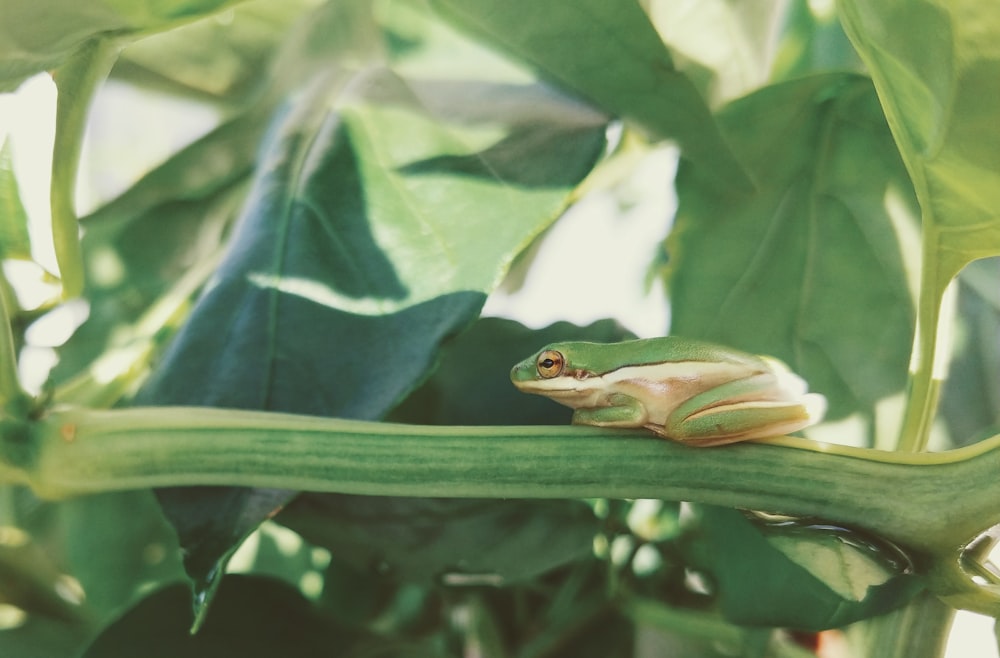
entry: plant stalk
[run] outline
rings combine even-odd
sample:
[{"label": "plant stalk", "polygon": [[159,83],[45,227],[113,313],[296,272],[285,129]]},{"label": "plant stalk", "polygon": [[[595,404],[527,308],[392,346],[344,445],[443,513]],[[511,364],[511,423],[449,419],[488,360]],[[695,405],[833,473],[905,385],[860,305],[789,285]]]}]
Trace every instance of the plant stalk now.
[{"label": "plant stalk", "polygon": [[946,373],[942,359],[950,352],[950,345],[953,304],[945,304],[949,284],[957,273],[940,260],[940,241],[936,231],[929,227],[933,223],[926,217],[922,242],[924,246],[921,273],[920,297],[918,303],[910,382],[902,428],[897,449],[902,451],[917,452],[925,450],[929,439],[931,427],[938,407],[941,382]]},{"label": "plant stalk", "polygon": [[[662,498],[760,510],[820,519],[870,531],[908,548],[938,552],[956,550],[984,528],[1000,522],[996,474],[1000,469],[1000,438],[921,462],[892,462],[892,452],[797,449],[795,443],[746,443],[718,448],[692,448],[635,431],[611,431],[590,427],[451,427],[406,425],[208,408],[153,407],[106,411],[71,409],[54,411],[32,425],[33,436],[3,436],[0,481],[24,483],[45,499],[119,490],[192,485],[254,486],[369,495],[516,498]],[[975,490],[975,497],[941,496],[940,491]],[[862,458],[870,452],[880,460]]]},{"label": "plant stalk", "polygon": [[92,96],[101,82],[106,78],[119,53],[120,47],[113,39],[98,37],[84,44],[73,57],[54,72],[53,77],[58,89],[56,127],[50,192],[51,220],[54,246],[63,286],[63,297],[69,299],[81,295],[84,284],[84,268],[75,203],[76,182],[83,139]]}]

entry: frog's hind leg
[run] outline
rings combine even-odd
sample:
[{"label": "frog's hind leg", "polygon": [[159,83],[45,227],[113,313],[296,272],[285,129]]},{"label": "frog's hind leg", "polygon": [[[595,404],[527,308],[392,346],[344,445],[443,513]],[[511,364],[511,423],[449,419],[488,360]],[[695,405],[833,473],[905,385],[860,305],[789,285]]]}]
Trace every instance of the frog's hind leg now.
[{"label": "frog's hind leg", "polygon": [[821,395],[789,391],[786,385],[769,373],[765,373],[727,383],[695,396],[678,407],[671,415],[664,427],[663,433],[668,437],[686,443],[702,446],[718,445],[740,441],[778,436],[799,430],[815,422],[825,406],[825,400]]}]

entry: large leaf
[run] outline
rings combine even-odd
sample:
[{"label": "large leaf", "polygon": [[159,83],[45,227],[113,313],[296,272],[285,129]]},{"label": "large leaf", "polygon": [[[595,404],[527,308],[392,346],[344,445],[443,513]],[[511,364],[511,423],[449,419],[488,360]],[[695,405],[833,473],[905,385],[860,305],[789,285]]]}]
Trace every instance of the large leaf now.
[{"label": "large leaf", "polygon": [[[673,333],[709,339],[782,358],[809,380],[811,388],[828,396],[832,418],[860,409],[870,409],[877,399],[904,388],[912,325],[912,306],[894,220],[907,227],[907,209],[913,209],[912,191],[869,81],[857,76],[837,74],[804,79],[770,87],[731,104],[718,117],[734,147],[759,184],[755,195],[722,194],[695,169],[682,164],[678,177],[679,208],[675,228],[668,242]],[[903,216],[893,219],[888,208],[899,208]]]},{"label": "large leaf", "polygon": [[277,519],[313,543],[327,547],[335,557],[363,573],[426,585],[442,582],[497,584],[508,585],[534,578],[556,567],[592,555],[593,539],[600,526],[588,504],[573,500],[530,500],[394,498],[305,494],[296,499]]},{"label": "large leaf", "polygon": [[925,268],[934,268],[939,275],[931,279],[942,287],[970,260],[1000,253],[1000,136],[995,128],[1000,106],[1000,12],[995,4],[968,0],[890,0],[874,3],[849,0],[838,4],[846,31],[869,69],[900,151],[912,177],[923,212],[924,233],[931,262],[925,263]]},{"label": "large leaf", "polygon": [[499,2],[495,0],[434,0],[433,5],[458,26],[535,67],[545,77],[581,95],[607,111],[631,120],[656,137],[677,140],[689,159],[708,170],[720,184],[747,189],[749,181],[720,134],[704,101],[691,81],[675,68],[672,57],[637,1],[612,2],[589,0],[566,3],[543,3],[521,0]]},{"label": "large leaf", "polygon": [[901,154],[910,173],[922,211],[923,253],[917,320],[917,337],[912,360],[913,373],[899,445],[903,450],[925,449],[935,411],[947,337],[939,332],[943,298],[948,285],[964,266],[976,259],[1000,254],[1000,143],[994,123],[1000,108],[1000,12],[994,4],[971,1],[919,0],[903,2],[895,0],[873,4],[852,1],[839,4],[844,27],[870,71]]},{"label": "large leaf", "polygon": [[[589,171],[603,146],[604,125],[565,125],[545,119],[514,124],[498,134],[499,116],[484,127],[441,124],[417,103],[404,80],[377,68],[354,75],[328,75],[281,118],[271,134],[242,220],[217,276],[139,399],[146,404],[189,404],[261,409],[371,419],[381,417],[423,378],[433,362],[438,344],[470,322],[516,253],[560,212],[572,187]],[[281,491],[199,489],[161,492],[161,502],[179,530],[189,570],[202,585],[216,573],[219,559],[244,535],[293,494]]]},{"label": "large leaf", "polygon": [[124,658],[129,656],[206,658],[220,656],[238,656],[242,658],[285,656],[292,658],[317,658],[337,654],[348,655],[364,635],[338,626],[333,620],[325,617],[293,588],[278,581],[259,577],[233,576],[222,588],[218,598],[216,612],[198,635],[190,635],[190,610],[185,604],[187,589],[180,585],[162,589],[150,595],[118,620],[103,630],[82,655],[86,658]]}]

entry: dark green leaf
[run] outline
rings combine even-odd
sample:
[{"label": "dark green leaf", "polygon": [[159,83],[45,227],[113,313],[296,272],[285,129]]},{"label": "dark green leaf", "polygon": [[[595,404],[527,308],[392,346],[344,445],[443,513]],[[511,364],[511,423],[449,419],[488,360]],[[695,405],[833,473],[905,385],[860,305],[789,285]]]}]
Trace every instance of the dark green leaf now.
[{"label": "dark green leaf", "polygon": [[535,67],[545,77],[588,99],[604,110],[631,120],[658,138],[678,140],[687,158],[706,170],[723,185],[749,190],[750,184],[738,161],[734,158],[695,86],[675,68],[670,54],[637,1],[612,2],[589,0],[570,3],[539,3],[526,0],[499,2],[495,0],[434,0],[433,5],[458,26]]},{"label": "dark green leaf", "polygon": [[[213,287],[198,305],[140,398],[143,403],[209,405],[372,419],[381,417],[426,375],[441,341],[469,323],[516,253],[559,213],[573,185],[589,171],[603,146],[603,125],[567,126],[544,119],[508,127],[500,149],[494,131],[440,124],[417,103],[403,80],[377,69],[352,78],[330,75],[281,120],[272,132],[246,211]],[[210,582],[220,558],[293,492],[195,489],[159,493],[187,551],[187,566],[198,582]],[[510,163],[536,159],[527,176],[510,182],[493,172],[514,170]],[[555,134],[563,141],[560,149],[549,149]]]},{"label": "dark green leaf", "polygon": [[436,582],[452,583],[507,584],[530,579],[565,563],[592,555],[592,540],[599,526],[589,505],[576,501],[514,501],[302,495],[277,518],[311,542],[328,548],[335,557],[366,573],[429,585]]},{"label": "dark green leaf", "polygon": [[698,538],[687,548],[689,560],[712,577],[716,589],[714,593],[725,617],[732,622],[745,625],[773,626],[815,631],[838,627],[885,613],[901,606],[923,588],[923,581],[898,560],[899,555],[888,547],[882,551],[841,529],[818,526],[764,529],[752,523],[739,511],[707,506],[699,506]]},{"label": "dark green leaf", "polygon": [[720,120],[738,154],[759,184],[754,195],[722,194],[695,169],[682,164],[678,177],[679,208],[675,227],[667,243],[673,334],[714,340],[754,352],[776,355],[809,380],[810,388],[828,396],[831,418],[872,407],[876,400],[903,389],[906,379],[913,311],[897,231],[912,231],[914,202],[911,188],[869,82],[857,76],[837,74],[803,79],[770,87],[734,103],[720,112]]},{"label": "dark green leaf", "polygon": [[565,321],[535,331],[513,321],[496,318],[482,318],[466,331],[443,345],[438,365],[432,376],[389,416],[389,420],[397,422],[438,425],[514,425],[569,424],[572,411],[544,397],[525,395],[514,388],[508,378],[513,365],[549,342],[568,340],[584,340],[598,342],[614,342],[635,337],[613,321],[604,319],[583,328]]},{"label": "dark green leaf", "polygon": [[294,588],[273,579],[233,575],[220,588],[212,615],[197,635],[190,635],[191,617],[188,589],[180,584],[162,589],[149,596],[101,633],[83,654],[83,658],[129,658],[139,655],[149,658],[217,658],[224,655],[245,658],[271,658],[275,656],[294,658],[325,658],[331,655],[348,655],[361,639],[359,634],[337,626],[332,620],[323,617]]}]

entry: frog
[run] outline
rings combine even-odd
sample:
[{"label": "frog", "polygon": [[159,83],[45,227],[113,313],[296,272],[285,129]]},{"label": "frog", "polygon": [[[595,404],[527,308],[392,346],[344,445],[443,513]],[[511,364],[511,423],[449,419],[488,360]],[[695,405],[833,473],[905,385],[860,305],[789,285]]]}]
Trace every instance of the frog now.
[{"label": "frog", "polygon": [[512,384],[522,392],[542,395],[573,409],[572,423],[607,428],[643,428],[659,436],[692,446],[708,447],[785,435],[820,422],[827,407],[824,395],[809,391],[805,380],[775,357],[756,355],[709,342],[677,336],[668,336],[607,343],[576,341],[551,343],[511,368]]}]

